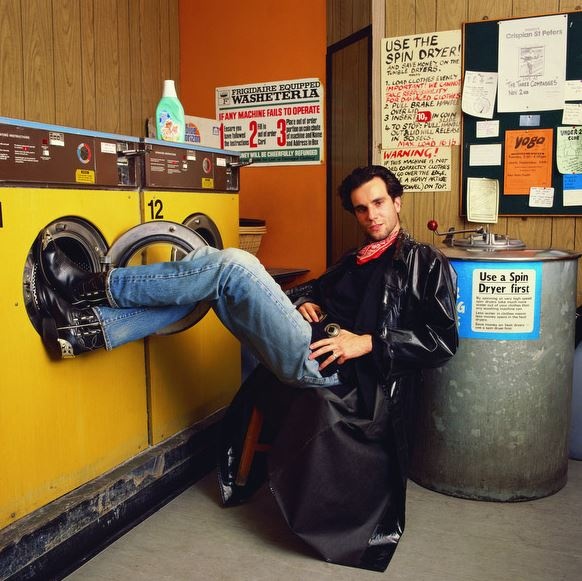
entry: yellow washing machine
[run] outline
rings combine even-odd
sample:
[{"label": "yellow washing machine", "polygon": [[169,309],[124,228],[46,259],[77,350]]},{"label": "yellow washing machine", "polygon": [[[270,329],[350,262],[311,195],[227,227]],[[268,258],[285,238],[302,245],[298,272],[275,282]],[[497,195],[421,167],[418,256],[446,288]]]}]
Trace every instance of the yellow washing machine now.
[{"label": "yellow washing machine", "polygon": [[[0,463],[2,470],[0,493],[0,528],[80,485],[144,449],[148,445],[143,344],[128,345],[111,354],[97,352],[84,358],[60,362],[49,361],[35,328],[38,324],[31,294],[32,263],[29,252],[38,232],[49,224],[79,262],[87,262],[88,268],[99,269],[99,254],[105,254],[106,242],[140,221],[140,207],[135,175],[127,161],[118,158],[118,146],[131,149],[129,139],[97,136],[61,127],[0,118],[0,262],[2,269],[0,367]],[[100,189],[114,186],[118,189]]]},{"label": "yellow washing machine", "polygon": [[[106,270],[112,255],[124,256],[123,244],[133,242],[136,236],[128,236],[141,221],[140,197],[135,153],[139,150],[139,139],[4,118],[0,117],[0,263],[3,269],[0,299],[0,368],[0,529],[139,453],[150,445],[144,342],[129,344],[111,352],[99,351],[75,359],[55,362],[48,359],[39,337],[40,317],[33,284],[37,269],[31,253],[32,243],[42,229],[48,228],[59,246],[80,265],[90,271]],[[179,238],[174,247],[184,253],[205,243],[187,227],[159,222],[152,238]],[[138,235],[140,247],[145,244],[143,237]],[[117,241],[110,248],[108,241]]]},{"label": "yellow washing machine", "polygon": [[[152,443],[157,443],[226,406],[240,385],[240,344],[223,326],[208,305],[199,305],[191,315],[160,334],[146,339],[146,350],[148,362],[150,413]],[[183,144],[175,144],[146,138],[141,144],[144,150],[142,187],[144,223],[167,220],[183,224],[194,230],[210,245],[218,248],[239,246],[239,210],[238,199],[240,162],[238,153]],[[167,250],[163,248],[156,258],[148,251],[148,260],[168,260]]]}]

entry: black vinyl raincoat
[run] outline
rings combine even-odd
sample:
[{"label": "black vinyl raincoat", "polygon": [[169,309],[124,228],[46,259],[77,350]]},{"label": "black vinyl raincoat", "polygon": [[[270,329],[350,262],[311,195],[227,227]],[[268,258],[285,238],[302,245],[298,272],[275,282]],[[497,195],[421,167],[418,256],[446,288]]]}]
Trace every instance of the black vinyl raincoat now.
[{"label": "black vinyl raincoat", "polygon": [[[377,324],[372,354],[353,360],[352,384],[330,389],[293,387],[282,383],[264,367],[259,366],[241,387],[228,410],[223,422],[219,446],[219,487],[224,505],[234,505],[247,500],[266,479],[285,519],[292,530],[329,562],[380,571],[386,569],[404,529],[408,447],[406,421],[410,397],[421,369],[443,365],[456,351],[458,339],[455,311],[456,297],[456,276],[444,255],[431,246],[416,243],[404,231],[398,237],[392,259],[369,286],[370,297],[380,297],[380,305],[374,305]],[[272,444],[269,453],[256,455],[249,478],[245,486],[238,486],[235,481],[245,433],[253,406],[260,410],[265,418],[260,441]],[[298,302],[308,300],[321,305],[352,256],[348,255],[318,279],[289,291],[290,298]],[[368,302],[364,296],[353,332],[358,333],[358,320],[365,319]]]}]

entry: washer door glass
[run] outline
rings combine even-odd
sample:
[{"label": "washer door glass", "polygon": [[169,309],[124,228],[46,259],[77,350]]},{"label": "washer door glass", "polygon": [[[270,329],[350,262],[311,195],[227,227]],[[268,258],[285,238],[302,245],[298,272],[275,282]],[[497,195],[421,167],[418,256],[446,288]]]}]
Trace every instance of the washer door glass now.
[{"label": "washer door glass", "polygon": [[[122,234],[112,245],[107,255],[112,267],[120,267],[178,260],[193,250],[208,245],[205,239],[189,227],[171,221],[155,221],[138,225]],[[167,335],[183,331],[194,325],[204,317],[210,308],[208,303],[202,302],[197,304],[187,316],[155,333],[157,335]]]}]

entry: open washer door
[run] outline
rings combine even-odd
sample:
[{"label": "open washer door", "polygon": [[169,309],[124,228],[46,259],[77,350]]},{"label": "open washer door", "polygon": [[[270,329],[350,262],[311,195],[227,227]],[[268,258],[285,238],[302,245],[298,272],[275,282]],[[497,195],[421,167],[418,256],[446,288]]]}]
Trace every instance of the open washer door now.
[{"label": "open washer door", "polygon": [[[105,269],[105,259],[108,249],[108,244],[99,229],[86,219],[75,216],[63,216],[45,226],[41,231],[48,232],[62,251],[81,268],[90,272],[99,272]],[[33,255],[33,248],[31,247],[25,262],[23,277],[23,293],[25,307],[30,320],[37,332],[41,335],[42,318],[41,307],[36,289],[39,275],[39,267]]]},{"label": "open washer door", "polygon": [[[149,264],[157,262],[179,260],[195,249],[209,245],[207,240],[192,228],[175,222],[167,221],[157,221],[140,224],[130,229],[120,236],[112,245],[107,255],[108,262],[113,267],[121,267],[131,265]],[[178,321],[158,331],[155,335],[165,335],[177,333],[186,330],[201,320],[211,307],[208,303],[202,302],[195,306],[189,314]]]},{"label": "open washer door", "polygon": [[[48,224],[43,230],[49,232],[61,250],[80,267],[90,272],[106,271],[110,268],[164,261],[180,260],[190,252],[198,248],[209,245],[222,248],[222,241],[218,232],[212,221],[203,215],[194,214],[188,225],[167,221],[159,221],[144,223],[131,228],[124,233],[109,247],[101,232],[87,220],[74,216],[62,217]],[[23,291],[26,310],[35,329],[40,333],[42,318],[41,310],[36,291],[39,270],[31,249],[25,263],[23,279]],[[168,335],[186,330],[202,319],[211,307],[208,303],[198,303],[186,317],[158,331],[156,335]],[[203,228],[199,234],[195,231],[199,227]]]}]

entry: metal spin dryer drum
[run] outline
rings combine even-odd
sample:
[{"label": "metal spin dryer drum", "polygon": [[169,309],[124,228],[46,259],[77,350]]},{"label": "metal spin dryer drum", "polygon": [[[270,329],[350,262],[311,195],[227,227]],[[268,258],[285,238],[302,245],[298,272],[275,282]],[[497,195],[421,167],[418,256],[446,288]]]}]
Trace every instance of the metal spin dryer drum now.
[{"label": "metal spin dryer drum", "polygon": [[460,344],[456,355],[443,367],[424,371],[424,383],[418,391],[412,422],[411,478],[423,487],[454,496],[478,500],[513,501],[534,499],[553,494],[565,485],[567,479],[569,423],[573,366],[577,261],[580,254],[557,250],[504,250],[493,252],[477,248],[452,248],[444,249],[459,277],[457,304]]}]

